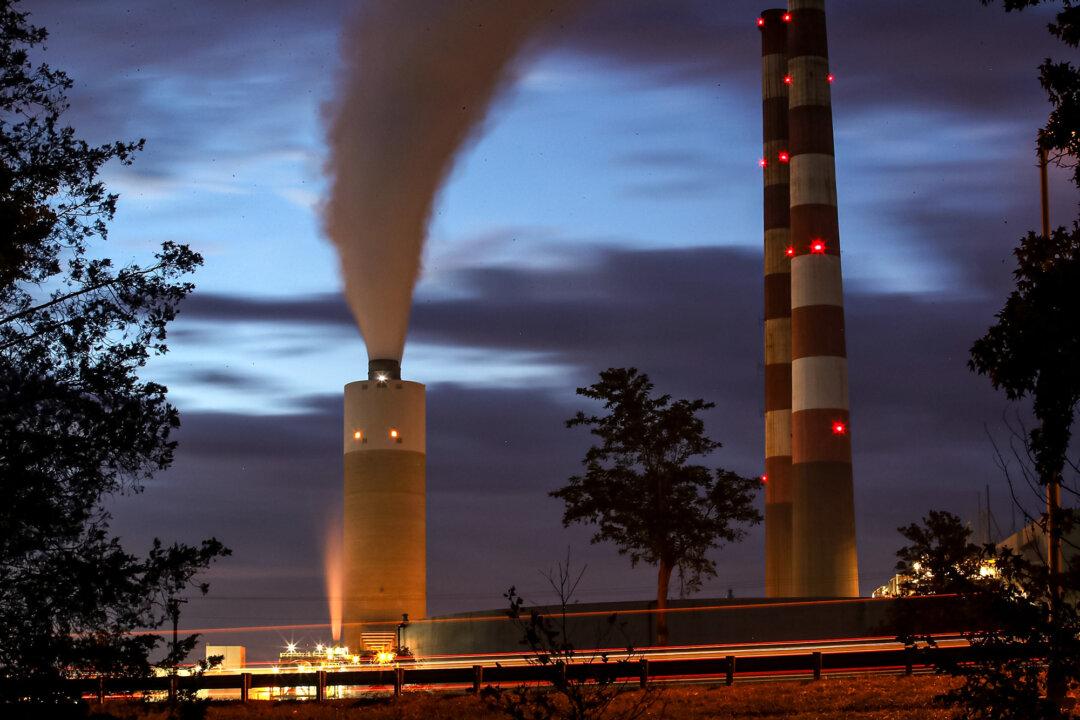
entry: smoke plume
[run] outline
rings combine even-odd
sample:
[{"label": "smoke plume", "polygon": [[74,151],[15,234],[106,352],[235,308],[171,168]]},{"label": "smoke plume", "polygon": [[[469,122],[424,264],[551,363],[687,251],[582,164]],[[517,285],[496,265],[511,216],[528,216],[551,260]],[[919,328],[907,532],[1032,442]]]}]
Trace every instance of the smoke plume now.
[{"label": "smoke plume", "polygon": [[507,78],[509,65],[532,34],[580,0],[367,0],[343,40],[344,67],[330,111],[328,125],[330,196],[324,208],[325,230],[339,252],[347,298],[364,338],[370,359],[401,359],[411,306],[412,291],[417,278],[427,226],[435,197],[457,154],[481,124],[492,101]]}]

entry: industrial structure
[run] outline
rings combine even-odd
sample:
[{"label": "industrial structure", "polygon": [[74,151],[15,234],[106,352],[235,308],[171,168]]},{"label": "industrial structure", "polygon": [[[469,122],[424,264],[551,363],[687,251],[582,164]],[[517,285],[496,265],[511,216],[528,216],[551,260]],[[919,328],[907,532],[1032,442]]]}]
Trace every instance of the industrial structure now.
[{"label": "industrial structure", "polygon": [[[424,384],[401,380],[398,360],[371,360],[368,379],[347,384],[344,391],[343,618],[344,644],[355,653],[396,646],[394,626],[386,627],[386,621],[403,618],[420,619],[426,615],[426,433]],[[382,622],[377,626],[365,628],[365,623]]]},{"label": "industrial structure", "polygon": [[[768,597],[855,597],[859,595],[841,270],[827,40],[823,0],[790,0],[788,9],[767,9],[757,21],[762,34],[764,182],[766,591]],[[400,645],[395,633],[426,616],[425,386],[401,380],[399,359],[371,359],[368,379],[345,385],[344,434],[343,641],[354,654]]]},{"label": "industrial structure", "polygon": [[830,88],[833,78],[829,70],[824,0],[790,0],[788,10],[767,10],[757,21],[762,34],[764,175],[765,281],[766,586],[769,597],[853,597],[859,595],[855,532],[846,351]]}]

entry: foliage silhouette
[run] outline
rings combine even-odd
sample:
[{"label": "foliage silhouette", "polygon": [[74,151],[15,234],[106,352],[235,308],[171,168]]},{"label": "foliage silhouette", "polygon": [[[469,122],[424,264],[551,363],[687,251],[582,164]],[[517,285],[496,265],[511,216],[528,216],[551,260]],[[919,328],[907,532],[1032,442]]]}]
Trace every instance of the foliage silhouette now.
[{"label": "foliage silhouette", "polygon": [[[129,165],[143,141],[90,146],[62,122],[72,81],[64,72],[33,62],[30,53],[45,42],[48,32],[32,25],[14,0],[0,0],[0,445],[0,628],[0,698],[61,699],[56,679],[91,674],[111,676],[144,675],[152,671],[151,655],[162,638],[132,631],[159,628],[169,616],[168,603],[182,597],[196,575],[229,551],[214,538],[195,546],[154,544],[146,558],[128,553],[110,533],[105,501],[116,493],[139,492],[147,478],[171,465],[176,444],[170,435],[179,424],[178,411],[167,402],[165,386],[140,379],[139,372],[151,355],[167,352],[166,327],[193,286],[182,279],[202,262],[200,256],[182,244],[164,243],[151,264],[116,267],[94,244],[107,238],[107,224],[115,213],[117,196],[107,191],[99,173],[110,160]],[[193,639],[176,642],[165,661],[174,666]]]},{"label": "foliage silhouette", "polygon": [[723,544],[737,542],[746,536],[745,526],[761,522],[761,516],[753,504],[760,481],[720,468],[712,469],[689,462],[694,458],[711,454],[722,446],[706,436],[699,413],[715,406],[703,400],[672,400],[669,395],[653,396],[654,387],[648,376],[634,368],[611,368],[600,373],[600,382],[577,390],[578,395],[602,402],[606,415],[577,414],[567,422],[568,429],[584,425],[600,442],[589,449],[584,457],[585,474],[571,477],[565,486],[549,494],[565,501],[563,524],[584,523],[598,526],[591,542],[611,542],[636,565],[641,562],[657,566],[657,643],[666,645],[668,633],[666,612],[671,574],[678,568],[684,590],[699,590],[703,578],[716,575],[716,563],[707,553]]},{"label": "foliage silhouette", "polygon": [[[971,542],[971,531],[957,516],[934,510],[919,523],[899,529],[909,543],[898,551],[897,570],[904,579],[900,586],[902,595],[960,594],[964,604],[951,607],[953,626],[964,627],[963,635],[978,653],[974,662],[955,662],[935,657],[941,670],[964,682],[939,698],[959,711],[957,717],[972,720],[1051,719],[1070,717],[1069,710],[1047,693],[1047,670],[1057,671],[1067,684],[1075,686],[1080,677],[1080,616],[1074,599],[1051,613],[1050,579],[1046,564],[1039,559],[1032,560],[990,543],[981,545]],[[906,605],[901,597],[899,617],[912,627],[929,619]],[[906,631],[899,638],[910,646],[923,642],[931,648],[936,645],[933,636]],[[1063,581],[1074,593],[1080,589],[1080,570],[1074,562]]]},{"label": "foliage silhouette", "polygon": [[[1080,165],[1077,161],[1080,156],[1080,68],[1067,61],[1056,61],[1047,57],[1039,66],[1039,79],[1048,96],[1052,109],[1046,124],[1040,133],[1039,144],[1047,151],[1050,158],[1060,166],[1073,168],[1073,180],[1080,188]],[[1076,5],[1075,0],[1061,0],[1061,9],[1047,28],[1051,34],[1073,49],[1080,47],[1080,6]],[[1044,4],[1047,0],[1001,0],[1006,12],[1019,11]],[[997,0],[981,0],[984,5],[997,4]]]}]

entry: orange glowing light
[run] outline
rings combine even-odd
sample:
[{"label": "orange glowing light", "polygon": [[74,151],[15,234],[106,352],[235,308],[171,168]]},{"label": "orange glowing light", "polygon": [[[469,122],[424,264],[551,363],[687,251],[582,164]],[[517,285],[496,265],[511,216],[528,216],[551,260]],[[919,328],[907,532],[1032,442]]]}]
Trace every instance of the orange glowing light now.
[{"label": "orange glowing light", "polygon": [[812,242],[810,248],[811,252],[815,254],[824,254],[826,250],[826,246],[824,241],[819,239]]},{"label": "orange glowing light", "polygon": [[[341,640],[342,634],[344,595],[343,534],[340,521],[336,519],[327,523],[324,530],[324,577],[332,639],[336,643]],[[295,651],[295,644],[291,643],[290,651]]]},{"label": "orange glowing light", "polygon": [[362,437],[362,433],[359,429],[353,433],[354,440],[360,440]]},{"label": "orange glowing light", "polygon": [[399,433],[397,429],[392,429],[389,431],[389,435],[391,439],[398,439],[399,437]]},{"label": "orange glowing light", "polygon": [[847,426],[844,422],[840,421],[835,421],[832,425],[832,431],[834,435],[843,435],[847,434]]}]

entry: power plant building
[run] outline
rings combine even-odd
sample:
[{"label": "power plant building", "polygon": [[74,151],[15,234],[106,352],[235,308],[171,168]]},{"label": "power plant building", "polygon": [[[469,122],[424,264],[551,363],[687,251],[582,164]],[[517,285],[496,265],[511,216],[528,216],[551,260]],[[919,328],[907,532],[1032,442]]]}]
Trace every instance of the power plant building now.
[{"label": "power plant building", "polygon": [[[764,243],[765,493],[766,596],[771,597],[857,597],[859,593],[842,278],[830,89],[833,79],[829,69],[824,0],[790,0],[788,9],[767,9],[758,20],[762,41]],[[425,389],[423,384],[401,380],[399,360],[377,358],[369,363],[369,378],[344,386],[343,612],[344,644],[354,651],[379,650],[395,644],[394,630],[405,614],[412,620],[426,617],[426,448]]]}]

